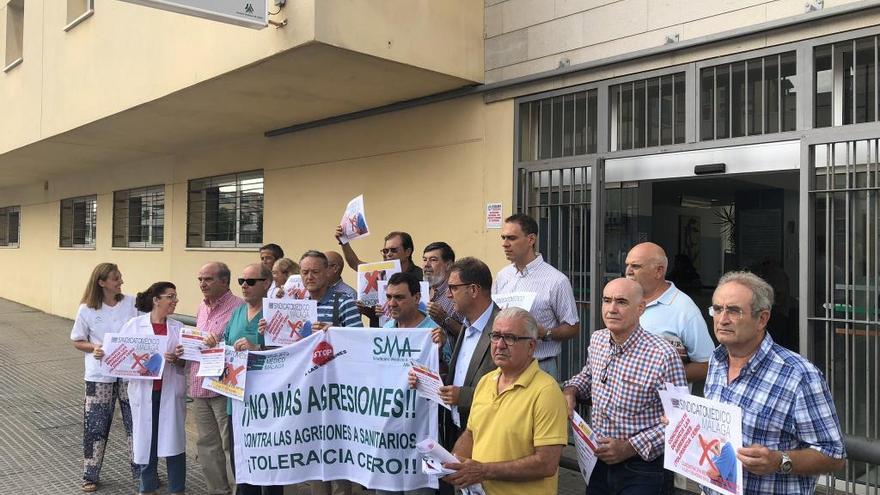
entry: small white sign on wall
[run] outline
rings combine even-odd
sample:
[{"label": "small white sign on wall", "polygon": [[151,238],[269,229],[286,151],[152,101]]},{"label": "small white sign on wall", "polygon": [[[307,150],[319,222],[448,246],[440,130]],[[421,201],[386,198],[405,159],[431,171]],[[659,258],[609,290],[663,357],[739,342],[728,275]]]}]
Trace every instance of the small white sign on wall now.
[{"label": "small white sign on wall", "polygon": [[495,203],[487,203],[486,208],[486,229],[501,229],[503,220],[502,207],[502,203],[499,202]]},{"label": "small white sign on wall", "polygon": [[122,0],[127,2],[198,17],[256,29],[266,28],[268,15],[267,6],[267,0]]}]

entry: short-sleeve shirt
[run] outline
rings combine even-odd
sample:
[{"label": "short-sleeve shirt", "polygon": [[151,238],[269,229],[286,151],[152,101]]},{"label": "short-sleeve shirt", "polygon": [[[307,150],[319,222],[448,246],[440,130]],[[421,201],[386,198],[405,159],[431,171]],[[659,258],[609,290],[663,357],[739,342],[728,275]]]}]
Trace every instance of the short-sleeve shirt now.
[{"label": "short-sleeve shirt", "polygon": [[[234,310],[245,303],[242,299],[228,291],[210,306],[206,299],[199,305],[196,317],[196,328],[206,334],[213,334],[219,341],[223,339],[224,332]],[[187,364],[189,380],[189,396],[196,398],[207,398],[216,397],[220,394],[202,388],[203,377],[198,375],[200,363],[190,360]]]},{"label": "short-sleeve shirt", "polygon": [[[130,319],[135,317],[139,314],[135,306],[135,298],[130,296],[124,296],[113,307],[102,304],[98,309],[91,309],[83,303],[79,306],[70,337],[72,341],[85,341],[95,344],[102,345],[105,333],[117,333]],[[91,353],[86,353],[84,357],[85,371],[84,377],[86,381],[104,383],[114,383],[118,378],[104,376],[100,370],[100,361],[95,359]]]},{"label": "short-sleeve shirt", "polygon": [[329,287],[328,291],[340,293],[354,300],[358,299],[357,298],[357,291],[345,282],[341,279]]},{"label": "short-sleeve shirt", "polygon": [[[260,346],[264,346],[264,337],[259,332],[258,326],[259,320],[263,318],[262,314],[262,310],[256,313],[252,319],[248,320],[247,316],[248,304],[243,304],[234,310],[224,332],[224,342],[231,347],[239,338],[246,338],[251,344],[255,344]],[[227,414],[231,416],[232,412],[231,398],[227,404]]]},{"label": "short-sleeve shirt", "polygon": [[[318,301],[317,307],[318,319],[319,322],[345,327],[364,327],[355,300],[340,292],[335,292],[328,289],[322,299]],[[334,310],[338,317],[338,321],[334,323]]]},{"label": "short-sleeve shirt", "polygon": [[715,348],[706,323],[699,309],[690,297],[679,289],[671,282],[667,281],[671,286],[658,298],[647,305],[645,311],[640,318],[640,324],[646,331],[664,338],[677,350],[682,348],[686,349],[688,357],[692,362],[707,362]]},{"label": "short-sleeve shirt", "polygon": [[[538,361],[534,360],[511,387],[499,394],[497,390],[497,383],[502,370],[497,369],[483,376],[476,388],[467,427],[473,434],[474,440],[472,454],[473,459],[480,462],[495,462],[510,461],[532,455],[537,447],[567,444],[568,438],[567,404],[556,380],[538,367]],[[558,474],[549,477],[530,481],[509,481],[487,480],[482,483],[487,494],[522,495],[539,495],[557,493]]]},{"label": "short-sleeve shirt", "polygon": [[[438,327],[437,323],[430,317],[422,313],[423,319],[415,328],[427,328],[432,329]],[[445,362],[449,362],[452,352],[449,339],[446,339],[444,346],[440,349],[441,357]],[[394,318],[384,323],[383,328],[398,328],[397,322]]]},{"label": "short-sleeve shirt", "polygon": [[[520,272],[513,263],[499,272],[493,285],[492,294],[504,294],[514,292],[536,292],[536,297],[530,311],[540,325],[548,329],[555,328],[564,323],[571,325],[579,323],[578,311],[569,279],[561,272],[543,260],[542,255],[538,254],[535,260],[529,263]],[[561,351],[561,341],[538,341],[534,357],[540,360],[557,356]]]}]

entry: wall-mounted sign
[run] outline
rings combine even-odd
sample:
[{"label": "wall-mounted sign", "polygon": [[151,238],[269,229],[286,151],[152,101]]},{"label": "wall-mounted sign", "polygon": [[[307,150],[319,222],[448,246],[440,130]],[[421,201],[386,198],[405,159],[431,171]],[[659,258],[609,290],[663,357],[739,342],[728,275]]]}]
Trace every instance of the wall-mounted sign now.
[{"label": "wall-mounted sign", "polygon": [[179,13],[256,29],[261,29],[267,26],[268,13],[267,8],[267,0],[122,0],[128,2]]}]

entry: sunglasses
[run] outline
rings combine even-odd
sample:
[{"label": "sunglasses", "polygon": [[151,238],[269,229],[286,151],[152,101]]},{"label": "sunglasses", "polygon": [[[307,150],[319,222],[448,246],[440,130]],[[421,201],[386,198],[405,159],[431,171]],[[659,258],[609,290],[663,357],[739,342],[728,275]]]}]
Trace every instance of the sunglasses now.
[{"label": "sunglasses", "polygon": [[399,248],[393,247],[395,248],[386,248],[380,249],[380,253],[384,255],[395,254],[399,251]]},{"label": "sunglasses", "polygon": [[249,286],[253,286],[255,285],[257,281],[264,281],[267,279],[265,278],[238,278],[237,280],[239,285],[244,285],[245,283]]}]

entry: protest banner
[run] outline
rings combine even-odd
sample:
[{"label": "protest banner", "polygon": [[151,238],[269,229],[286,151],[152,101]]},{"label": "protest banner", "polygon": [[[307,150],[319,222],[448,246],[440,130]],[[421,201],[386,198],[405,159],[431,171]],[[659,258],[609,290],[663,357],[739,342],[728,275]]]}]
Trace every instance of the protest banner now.
[{"label": "protest banner", "polygon": [[237,482],[259,485],[287,485],[309,480],[350,480],[372,489],[399,491],[438,486],[436,480],[423,473],[416,445],[420,439],[437,437],[438,419],[436,404],[421,398],[407,386],[407,373],[411,360],[436,370],[439,365],[438,351],[427,329],[350,329],[333,327],[326,332],[319,332],[287,347],[249,353],[247,388],[243,402],[233,401],[234,447]]},{"label": "protest banner", "polygon": [[284,298],[293,299],[309,299],[309,293],[303,283],[301,275],[290,275],[283,286]]},{"label": "protest banner", "polygon": [[742,409],[736,406],[687,394],[678,387],[659,391],[664,410],[669,423],[665,430],[664,468],[682,475],[710,489],[729,495],[743,495],[742,475],[742,465],[735,455],[737,449],[742,447]]},{"label": "protest banner", "polygon": [[358,299],[368,306],[374,306],[380,303],[378,292],[378,285],[380,281],[387,281],[392,275],[401,271],[400,260],[385,261],[370,263],[366,263],[358,265],[358,281],[357,285]]},{"label": "protest banner", "polygon": [[278,299],[263,298],[263,314],[267,324],[264,336],[266,346],[282,346],[291,344],[304,338],[312,333],[312,324],[317,321],[317,300]]},{"label": "protest banner", "polygon": [[369,235],[369,229],[366,221],[365,214],[363,195],[359,195],[349,202],[340,222],[342,228],[343,234],[339,241],[345,243]]},{"label": "protest banner", "polygon": [[193,327],[183,326],[180,331],[179,340],[180,345],[183,347],[183,355],[181,355],[181,359],[199,362],[201,350],[208,348],[204,343],[205,334]]},{"label": "protest banner", "polygon": [[494,303],[498,306],[503,309],[510,307],[517,307],[525,310],[526,311],[530,311],[536,297],[538,293],[532,292],[510,292],[512,293],[494,294],[491,297]]},{"label": "protest banner", "polygon": [[167,336],[161,335],[128,335],[109,333],[104,336],[103,344],[104,356],[101,362],[101,372],[107,376],[130,379],[147,379],[154,380],[161,379],[165,363],[164,353],[167,349]]},{"label": "protest banner", "polygon": [[225,366],[221,374],[215,377],[205,377],[202,384],[203,388],[239,401],[243,400],[247,375],[246,371],[248,355],[248,351],[243,351],[237,352],[231,346],[226,346],[224,358]]},{"label": "protest banner", "polygon": [[590,478],[597,461],[597,457],[595,453],[598,443],[598,436],[594,433],[592,429],[576,411],[573,411],[571,420],[570,421],[574,435],[575,445],[578,458],[578,464],[586,485],[589,485]]},{"label": "protest banner", "polygon": [[[380,326],[384,326],[385,323],[392,319],[388,305],[386,296],[387,280],[382,280],[378,282],[378,304],[382,309],[379,321]],[[420,293],[419,310],[426,314],[427,314],[427,306],[430,301],[430,284],[426,281],[420,281]]]}]

